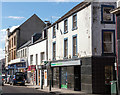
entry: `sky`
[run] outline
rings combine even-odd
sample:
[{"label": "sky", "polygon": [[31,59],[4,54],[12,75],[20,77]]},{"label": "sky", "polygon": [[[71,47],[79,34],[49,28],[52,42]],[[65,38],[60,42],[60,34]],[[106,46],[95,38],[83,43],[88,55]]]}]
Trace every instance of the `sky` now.
[{"label": "sky", "polygon": [[65,0],[54,0],[54,2],[52,2],[49,0],[47,0],[51,2],[27,2],[29,1],[25,2],[14,2],[15,0],[11,1],[13,2],[2,2],[2,6],[1,5],[0,7],[2,7],[2,22],[2,26],[0,30],[0,59],[4,58],[5,56],[4,52],[5,48],[5,44],[6,30],[7,28],[11,28],[11,31],[15,28],[22,24],[24,22],[34,14],[36,14],[41,20],[45,21],[45,20],[49,21],[53,23],[58,19],[61,17],[71,9],[82,1],[84,0],[79,0],[79,2],[71,2],[70,0],[66,0],[68,2],[64,2]]}]

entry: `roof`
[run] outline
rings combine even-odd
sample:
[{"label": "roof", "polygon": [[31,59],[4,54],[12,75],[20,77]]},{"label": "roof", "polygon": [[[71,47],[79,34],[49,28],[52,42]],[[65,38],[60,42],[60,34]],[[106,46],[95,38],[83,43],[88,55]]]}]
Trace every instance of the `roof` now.
[{"label": "roof", "polygon": [[61,21],[70,16],[79,11],[83,9],[91,4],[91,2],[86,2],[84,1],[80,3],[73,8],[60,18],[54,23],[47,28],[49,28],[56,24],[57,23],[61,22]]},{"label": "roof", "polygon": [[8,36],[9,38],[14,32],[15,34],[16,30],[19,30],[21,26],[25,24],[27,21],[33,17],[36,17],[37,18],[44,23],[36,14],[34,14],[23,23],[18,27],[13,30]]},{"label": "roof", "polygon": [[22,45],[18,50],[19,50],[27,46],[31,43],[31,40],[29,40],[29,41]]}]

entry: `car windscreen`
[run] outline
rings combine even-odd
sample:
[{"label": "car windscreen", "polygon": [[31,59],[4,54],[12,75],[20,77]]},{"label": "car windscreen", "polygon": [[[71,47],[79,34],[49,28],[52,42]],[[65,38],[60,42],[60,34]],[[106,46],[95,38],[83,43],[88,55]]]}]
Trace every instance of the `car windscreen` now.
[{"label": "car windscreen", "polygon": [[24,78],[24,76],[16,76],[16,80],[18,80],[22,81]]},{"label": "car windscreen", "polygon": [[17,76],[23,76],[25,74],[20,72],[15,74]]}]

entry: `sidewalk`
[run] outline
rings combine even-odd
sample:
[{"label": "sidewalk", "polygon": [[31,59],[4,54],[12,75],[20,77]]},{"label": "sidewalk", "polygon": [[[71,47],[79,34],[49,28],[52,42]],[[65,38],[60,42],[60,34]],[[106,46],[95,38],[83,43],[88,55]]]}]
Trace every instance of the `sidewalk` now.
[{"label": "sidewalk", "polygon": [[[49,87],[45,87],[44,89],[44,86],[42,90],[40,87],[41,86],[34,86],[30,84],[26,84],[27,87],[30,88],[34,88],[41,91],[51,93],[54,95],[54,94],[59,95],[104,95],[102,94],[88,94],[84,92],[80,91],[74,91],[66,89],[65,89],[51,88],[51,91],[49,91]],[[106,94],[105,93],[105,95],[106,95]]]}]

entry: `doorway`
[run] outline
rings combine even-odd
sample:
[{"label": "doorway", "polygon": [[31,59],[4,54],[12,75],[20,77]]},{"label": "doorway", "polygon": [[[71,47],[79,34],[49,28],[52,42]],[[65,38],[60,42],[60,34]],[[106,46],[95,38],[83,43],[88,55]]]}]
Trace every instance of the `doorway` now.
[{"label": "doorway", "polygon": [[80,91],[81,89],[81,79],[80,74],[81,76],[81,71],[80,66],[74,66],[74,90],[76,91]]}]

